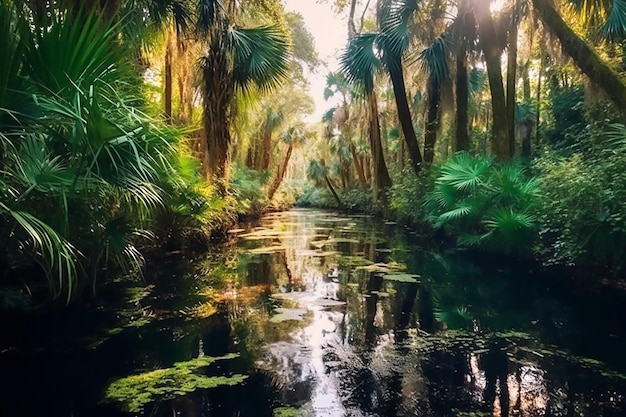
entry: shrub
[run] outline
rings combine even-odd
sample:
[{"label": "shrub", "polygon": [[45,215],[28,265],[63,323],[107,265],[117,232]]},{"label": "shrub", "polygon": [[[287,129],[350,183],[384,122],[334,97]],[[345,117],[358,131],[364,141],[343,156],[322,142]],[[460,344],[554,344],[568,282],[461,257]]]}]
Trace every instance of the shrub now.
[{"label": "shrub", "polygon": [[[615,269],[624,268],[623,255],[626,251],[626,225],[624,221],[626,208],[626,128],[617,124],[609,126],[600,137],[591,138],[596,144],[580,143],[578,149],[571,157],[563,158],[550,151],[539,158],[535,165],[540,175],[541,203],[539,214],[541,226],[540,232],[544,254],[550,263],[580,263],[606,265]],[[578,138],[582,141],[586,138]]]},{"label": "shrub", "polygon": [[536,217],[532,214],[538,197],[538,186],[535,178],[527,178],[519,161],[512,161],[502,166],[495,164],[493,158],[481,156],[471,156],[466,153],[458,153],[442,165],[436,176],[434,190],[427,195],[426,202],[427,217],[437,228],[442,228],[457,238],[459,244],[463,246],[474,246],[499,252],[521,254],[529,251],[535,234]]},{"label": "shrub", "polygon": [[390,190],[390,206],[393,216],[398,222],[415,226],[421,226],[427,216],[424,206],[424,199],[427,193],[433,190],[434,184],[434,177],[431,171],[422,170],[419,175],[415,175],[412,170],[405,170],[395,181]]}]

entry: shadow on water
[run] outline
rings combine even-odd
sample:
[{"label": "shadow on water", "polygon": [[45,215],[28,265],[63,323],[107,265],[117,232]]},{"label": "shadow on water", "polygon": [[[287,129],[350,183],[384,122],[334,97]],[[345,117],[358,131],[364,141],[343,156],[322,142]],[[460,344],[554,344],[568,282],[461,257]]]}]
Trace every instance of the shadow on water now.
[{"label": "shadow on water", "polygon": [[494,265],[462,253],[439,254],[418,246],[403,229],[365,216],[345,216],[314,210],[295,210],[266,216],[261,222],[237,231],[237,244],[190,262],[179,259],[152,265],[147,274],[154,286],[147,290],[118,284],[98,309],[3,317],[0,350],[0,416],[266,416],[502,416],[626,416],[625,318],[622,313],[625,294],[606,290],[578,291],[567,276],[523,264]]}]

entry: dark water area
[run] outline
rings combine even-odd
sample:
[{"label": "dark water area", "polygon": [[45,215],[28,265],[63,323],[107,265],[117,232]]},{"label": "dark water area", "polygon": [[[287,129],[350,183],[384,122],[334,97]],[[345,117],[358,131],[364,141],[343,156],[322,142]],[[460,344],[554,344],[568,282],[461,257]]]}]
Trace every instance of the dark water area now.
[{"label": "dark water area", "polygon": [[196,259],[168,255],[148,265],[145,279],[151,286],[139,289],[123,278],[101,291],[97,307],[0,316],[0,416],[102,417],[107,416],[430,416],[434,417],[525,416],[626,416],[626,293],[610,286],[582,286],[566,272],[482,259],[463,252],[440,253],[420,244],[404,228],[365,216],[346,216],[317,210],[294,210],[265,216],[259,223],[231,231],[232,242]]}]

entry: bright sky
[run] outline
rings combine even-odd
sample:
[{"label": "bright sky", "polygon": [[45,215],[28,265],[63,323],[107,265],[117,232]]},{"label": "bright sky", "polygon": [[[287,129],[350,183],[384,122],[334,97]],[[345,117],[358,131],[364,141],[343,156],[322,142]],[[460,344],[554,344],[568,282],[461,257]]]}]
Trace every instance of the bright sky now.
[{"label": "bright sky", "polygon": [[315,112],[308,121],[313,122],[320,121],[321,117],[326,110],[334,105],[324,100],[323,96],[326,74],[331,71],[336,71],[338,67],[338,58],[347,40],[347,19],[336,16],[331,7],[332,0],[321,2],[317,0],[283,0],[286,12],[299,12],[303,17],[308,30],[313,36],[320,60],[326,63],[318,68],[317,72],[309,75],[310,89],[311,95],[314,99],[316,107]]}]

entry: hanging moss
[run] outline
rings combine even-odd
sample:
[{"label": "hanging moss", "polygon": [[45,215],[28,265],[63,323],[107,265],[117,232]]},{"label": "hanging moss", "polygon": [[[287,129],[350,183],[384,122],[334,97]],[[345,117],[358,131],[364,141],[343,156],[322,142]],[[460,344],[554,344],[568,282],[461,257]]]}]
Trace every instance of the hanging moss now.
[{"label": "hanging moss", "polygon": [[248,376],[238,374],[230,376],[208,376],[196,373],[199,369],[207,367],[217,360],[224,360],[236,358],[239,354],[230,354],[220,357],[203,357],[184,362],[175,363],[172,368],[159,369],[118,379],[110,384],[106,390],[104,401],[119,402],[125,411],[136,413],[142,411],[145,405],[157,400],[166,400],[195,391],[197,389],[206,389],[224,385],[235,385],[244,381]]}]

